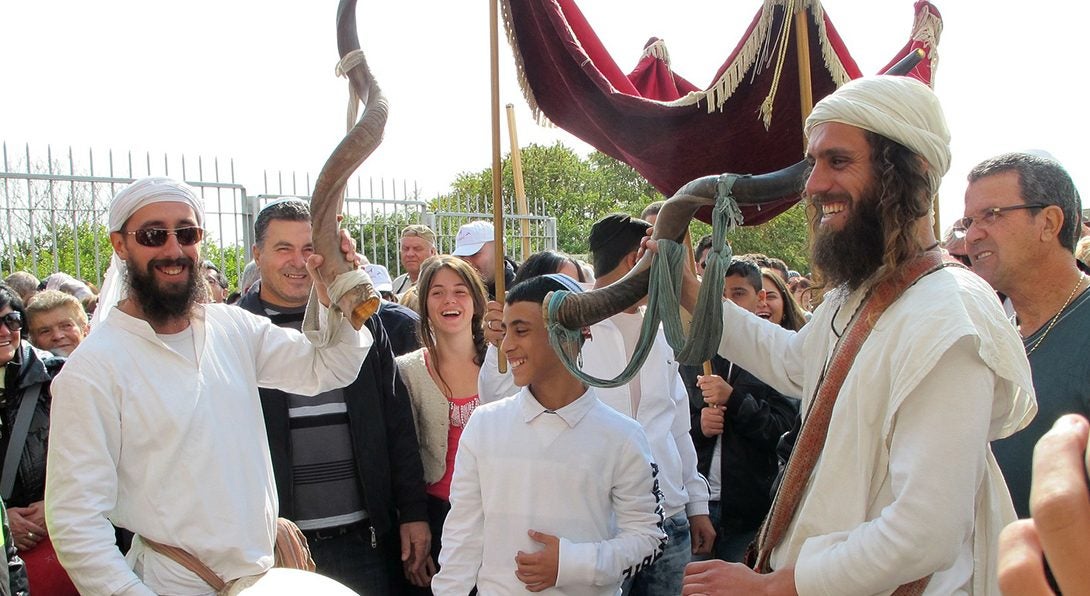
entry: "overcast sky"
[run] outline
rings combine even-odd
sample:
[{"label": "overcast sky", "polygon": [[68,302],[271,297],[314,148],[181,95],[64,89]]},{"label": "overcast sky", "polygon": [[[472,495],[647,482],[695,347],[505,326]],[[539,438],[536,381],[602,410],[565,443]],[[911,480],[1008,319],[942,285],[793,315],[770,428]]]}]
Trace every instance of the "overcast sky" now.
[{"label": "overcast sky", "polygon": [[[235,159],[237,179],[253,194],[262,191],[262,171],[280,169],[316,173],[344,132],[346,83],[332,75],[337,58],[334,33],[336,0],[193,0],[171,3],[152,0],[8,1],[0,9],[0,48],[5,82],[0,97],[0,138],[17,154],[28,141],[33,152],[74,146],[77,155],[104,148]],[[1068,167],[1085,196],[1090,178],[1085,146],[1090,130],[1085,86],[1085,31],[1090,15],[1087,3],[1046,0],[1020,2],[936,1],[945,21],[936,84],[952,130],[954,162],[941,190],[943,226],[960,215],[965,173],[978,161],[1005,150],[1048,150]],[[374,3],[362,0],[357,11],[361,44],[392,106],[385,142],[360,171],[361,175],[416,182],[427,199],[443,192],[458,173],[485,169],[491,163],[488,51],[488,6],[486,2],[423,0]],[[666,40],[675,70],[699,86],[707,86],[761,5],[755,0],[582,0],[579,5],[623,70],[632,69],[648,36]],[[912,0],[826,0],[823,5],[865,74],[884,65],[908,38],[913,17]],[[501,37],[501,103],[517,106],[519,144],[563,142],[583,154],[591,149],[563,131],[534,125],[515,79],[511,49]],[[502,134],[504,154],[509,150],[506,128]]]}]

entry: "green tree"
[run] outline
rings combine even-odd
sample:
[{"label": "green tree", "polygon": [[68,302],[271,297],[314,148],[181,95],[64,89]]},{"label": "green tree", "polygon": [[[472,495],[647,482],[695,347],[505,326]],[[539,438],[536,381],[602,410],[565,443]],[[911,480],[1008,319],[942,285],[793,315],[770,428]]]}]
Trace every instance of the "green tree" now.
[{"label": "green tree", "polygon": [[[558,142],[552,146],[530,145],[521,150],[526,191],[533,214],[556,217],[558,221],[558,249],[571,254],[584,254],[588,252],[587,240],[591,225],[606,214],[618,211],[638,215],[647,204],[665,198],[632,168],[600,152],[594,152],[582,159],[571,149]],[[729,238],[735,254],[760,252],[783,259],[792,268],[802,271],[808,270],[805,210],[797,205],[768,223],[735,231]],[[452,192],[433,201],[432,208],[438,211],[464,211],[465,197],[491,197],[491,167],[480,172],[460,174],[452,184]],[[503,161],[502,185],[505,204],[512,205],[514,194],[509,154]],[[702,236],[711,232],[711,226],[694,220],[690,230],[694,244]],[[481,201],[478,210],[490,212],[487,201]]]},{"label": "green tree", "polygon": [[[521,149],[525,188],[532,214],[549,216],[557,218],[557,245],[560,250],[573,254],[586,254],[590,226],[601,217],[612,212],[639,213],[646,204],[664,198],[631,168],[597,151],[584,159],[560,142],[550,146],[530,145]],[[452,192],[437,198],[431,206],[438,211],[463,210],[464,197],[490,197],[492,193],[491,167],[479,172],[460,174],[452,184]],[[506,205],[514,205],[514,186],[510,154],[503,159],[502,170],[503,197]]]},{"label": "green tree", "polygon": [[[797,204],[770,221],[756,226],[743,226],[727,236],[734,255],[761,253],[784,260],[788,267],[804,274],[809,271],[809,260],[805,207],[801,204]],[[694,246],[704,234],[711,234],[711,226],[700,222],[696,222],[690,227]]]}]

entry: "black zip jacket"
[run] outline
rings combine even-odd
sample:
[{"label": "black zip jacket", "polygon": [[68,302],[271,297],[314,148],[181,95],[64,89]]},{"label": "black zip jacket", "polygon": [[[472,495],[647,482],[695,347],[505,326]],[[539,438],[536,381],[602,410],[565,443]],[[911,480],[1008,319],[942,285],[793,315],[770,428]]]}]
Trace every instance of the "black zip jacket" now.
[{"label": "black zip jacket", "polygon": [[[726,380],[734,388],[725,408],[724,431],[722,435],[721,464],[720,527],[733,534],[753,530],[762,523],[771,506],[771,491],[778,469],[777,445],[782,435],[789,431],[798,415],[799,401],[782,395],[737,365],[730,369],[730,362],[716,355],[712,361],[713,372]],[[698,471],[708,476],[716,437],[705,437],[700,429],[700,412],[706,405],[696,382],[696,375],[703,375],[702,367],[682,366],[680,371],[689,396],[692,425],[691,433],[698,456]]]},{"label": "black zip jacket", "polygon": [[[362,483],[364,502],[373,530],[381,537],[401,523],[427,520],[427,504],[421,459],[408,393],[398,373],[386,332],[377,316],[373,316],[364,323],[375,340],[355,381],[344,389],[348,417],[357,471]],[[293,519],[292,462],[287,394],[278,390],[260,388],[260,395],[279,498],[279,515]],[[258,288],[253,288],[239,301],[238,306],[260,316],[267,316],[260,300]],[[293,318],[302,320],[303,315],[280,315],[272,320],[282,326]]]}]

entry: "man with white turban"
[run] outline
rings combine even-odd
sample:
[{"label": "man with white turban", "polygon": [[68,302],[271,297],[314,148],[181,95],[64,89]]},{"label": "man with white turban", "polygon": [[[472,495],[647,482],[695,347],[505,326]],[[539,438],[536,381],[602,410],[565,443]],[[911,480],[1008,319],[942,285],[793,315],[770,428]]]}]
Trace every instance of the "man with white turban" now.
[{"label": "man with white turban", "polygon": [[[814,223],[813,264],[824,276],[828,292],[810,322],[797,334],[758,318],[728,302],[723,305],[725,330],[719,353],[785,394],[802,398],[803,424],[770,514],[758,538],[757,572],[743,565],[715,561],[689,564],[683,594],[995,594],[998,531],[1015,515],[988,442],[1024,428],[1036,410],[1028,364],[1015,331],[1006,320],[992,290],[975,275],[941,260],[932,226],[931,199],[950,163],[949,136],[938,100],[928,87],[909,78],[880,76],[850,82],[817,104],[806,124],[810,170],[804,195],[820,212]],[[694,304],[696,278],[686,278],[682,303]]]},{"label": "man with white turban", "polygon": [[[186,550],[226,581],[263,573],[271,567],[278,505],[257,387],[277,387],[310,396],[354,381],[373,338],[339,317],[325,330],[328,347],[316,348],[310,335],[282,328],[233,306],[200,303],[199,252],[204,217],[202,201],[189,185],[166,178],[144,178],[120,190],[110,207],[110,237],[115,253],[105,290],[120,299],[115,309],[109,299],[98,308],[102,318],[53,383],[52,424],[47,470],[46,519],[58,556],[82,594],[211,594],[215,591],[197,575],[150,548],[144,538]],[[136,536],[126,558],[117,550],[112,524],[133,531]],[[316,284],[319,301],[328,305],[324,284]],[[320,264],[321,256],[313,255],[307,268]]]}]

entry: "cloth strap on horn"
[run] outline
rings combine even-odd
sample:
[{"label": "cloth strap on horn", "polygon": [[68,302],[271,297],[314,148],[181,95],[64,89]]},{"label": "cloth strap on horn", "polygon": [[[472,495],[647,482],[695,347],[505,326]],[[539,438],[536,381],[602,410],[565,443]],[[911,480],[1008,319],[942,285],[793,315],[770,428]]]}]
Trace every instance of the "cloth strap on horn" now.
[{"label": "cloth strap on horn", "polygon": [[312,285],[305,312],[301,330],[311,343],[320,348],[328,346],[334,343],[337,333],[336,329],[342,317],[351,319],[351,313],[344,313],[338,303],[343,296],[357,286],[372,283],[368,274],[363,269],[356,269],[339,274],[328,287],[327,291],[331,305],[327,308],[321,305],[316,291]]},{"label": "cloth strap on horn", "polygon": [[584,383],[597,387],[617,387],[628,383],[642,367],[653,343],[660,321],[668,343],[681,363],[695,365],[708,360],[717,353],[722,334],[722,298],[726,272],[731,263],[732,253],[726,241],[727,232],[742,224],[742,214],[732,195],[733,184],[742,176],[725,174],[718,179],[716,203],[712,213],[712,244],[706,257],[705,272],[692,317],[703,324],[691,326],[689,339],[685,337],[680,315],[680,293],[686,248],[674,240],[658,239],[658,252],[651,264],[647,308],[632,359],[615,379],[601,379],[583,372],[577,364],[581,331],[568,329],[558,322],[559,307],[571,292],[559,291],[551,293],[545,305],[545,318],[551,344],[568,370]]}]

